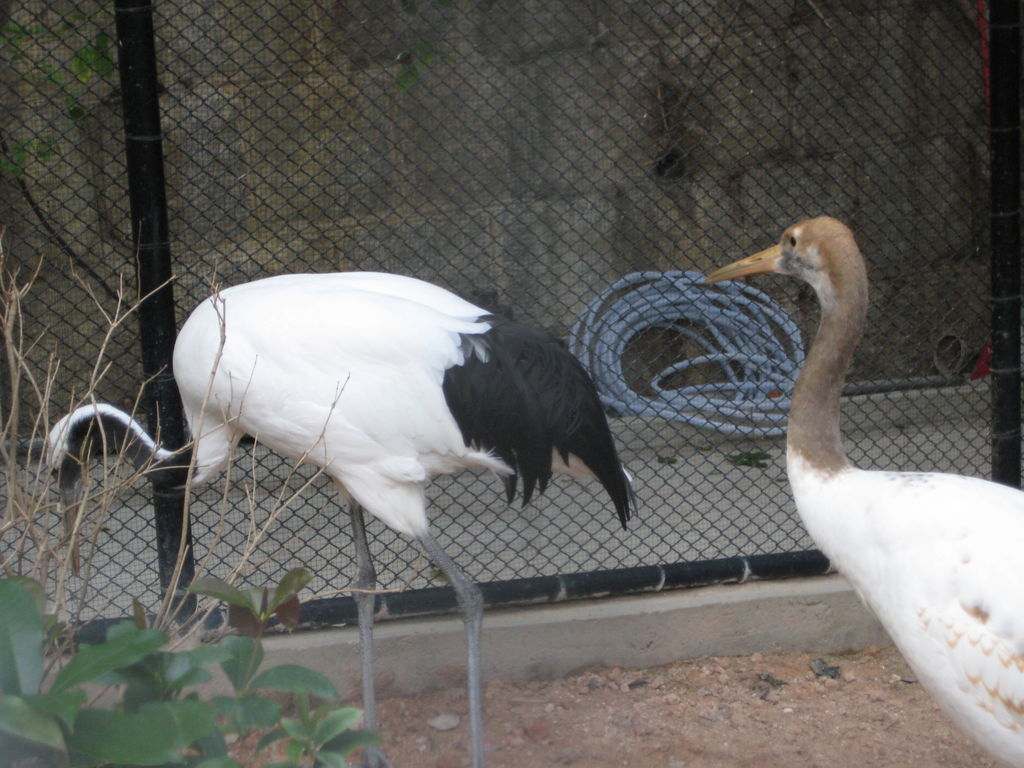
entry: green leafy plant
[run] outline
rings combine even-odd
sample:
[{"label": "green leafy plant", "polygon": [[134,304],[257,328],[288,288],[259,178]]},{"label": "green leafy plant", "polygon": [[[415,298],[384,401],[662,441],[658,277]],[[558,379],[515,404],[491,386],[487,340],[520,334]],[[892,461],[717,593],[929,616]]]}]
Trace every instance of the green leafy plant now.
[{"label": "green leafy plant", "polygon": [[[111,626],[103,643],[80,645],[54,675],[44,674],[59,625],[44,614],[45,599],[39,584],[23,578],[0,578],[0,728],[0,752],[16,765],[97,766],[188,766],[192,768],[242,768],[229,754],[227,737],[262,733],[259,751],[279,742],[287,760],[271,764],[277,768],[343,765],[349,752],[377,741],[375,733],[353,729],[361,715],[357,709],[337,706],[338,694],[328,678],[303,666],[286,664],[262,670],[264,654],[260,637],[228,636],[215,645],[176,651],[167,650],[168,635],[146,627],[140,618]],[[291,572],[273,591],[264,590],[249,625],[263,628],[282,606],[297,605],[297,592],[310,578],[302,569]],[[201,699],[194,687],[211,679],[210,666],[219,664],[235,695]],[[103,706],[88,698],[97,686],[116,692],[112,705]],[[286,716],[277,697],[290,693],[296,716]],[[239,615],[255,604],[237,606]],[[237,590],[248,601],[254,594]]]},{"label": "green leafy plant", "polygon": [[727,459],[736,466],[759,468],[767,468],[771,459],[771,455],[765,451],[757,450],[741,452],[727,456]]},{"label": "green leafy plant", "polygon": [[272,592],[267,587],[242,590],[223,580],[211,577],[199,579],[189,588],[190,592],[215,598],[227,603],[229,607],[229,621],[241,634],[253,637],[261,637],[272,619],[276,617],[286,628],[292,629],[298,624],[300,605],[298,593],[313,578],[304,568],[297,568],[288,572]]},{"label": "green leafy plant", "polygon": [[[352,729],[362,714],[356,709],[334,707],[337,695],[332,684],[320,674],[299,665],[281,665],[256,674],[264,656],[259,640],[274,617],[289,630],[298,623],[300,606],[298,593],[312,578],[307,570],[299,568],[288,572],[274,589],[260,588],[242,590],[220,579],[208,578],[197,580],[189,591],[222,600],[229,605],[229,621],[243,636],[226,638],[220,643],[231,650],[233,656],[222,668],[234,688],[235,698],[218,697],[215,702],[233,730],[238,733],[259,729],[270,729],[259,742],[259,750],[282,740],[288,760],[274,766],[311,765],[344,766],[346,755],[355,749],[377,742],[376,734]],[[252,693],[261,690],[293,693],[297,717],[280,717],[273,703]],[[313,697],[326,702],[315,708],[311,703]]]},{"label": "green leafy plant", "polygon": [[17,175],[21,173],[26,164],[30,159],[47,160],[51,159],[56,155],[54,146],[58,139],[52,137],[44,139],[28,139],[22,140],[8,148],[7,152],[0,153],[0,170]]},{"label": "green leafy plant", "polygon": [[427,43],[420,42],[415,44],[396,58],[399,67],[396,76],[396,84],[401,92],[405,92],[414,86],[420,79],[424,70],[439,59],[449,63],[455,62],[455,58],[450,54],[439,50]]},{"label": "green leafy plant", "polygon": [[[88,86],[97,81],[109,79],[115,69],[114,46],[110,35],[98,27],[107,22],[112,14],[111,9],[104,9],[96,19],[77,12],[71,13],[50,24],[39,23],[27,24],[9,21],[0,28],[0,58],[24,79],[40,87],[55,87],[63,100],[66,113],[77,124],[89,119],[89,112],[82,102]],[[16,176],[22,175],[29,160],[49,160],[55,156],[54,146],[58,141],[54,136],[20,140],[6,147],[0,155],[0,170]],[[55,60],[44,51],[60,46],[63,53]]]},{"label": "green leafy plant", "polygon": [[[453,55],[445,51],[440,50],[429,44],[421,41],[413,44],[405,51],[396,56],[395,60],[398,66],[395,82],[400,92],[406,92],[419,82],[425,70],[439,60],[452,64],[456,60]],[[400,0],[399,5],[403,12],[410,16],[415,15],[419,12],[419,6],[417,0]],[[433,4],[442,8],[452,8],[455,0],[433,0]]]},{"label": "green leafy plant", "polygon": [[377,742],[376,737],[367,731],[352,730],[360,716],[359,712],[351,708],[333,708],[326,704],[314,709],[310,708],[308,695],[302,694],[296,696],[297,718],[282,718],[280,727],[266,734],[260,744],[260,748],[281,739],[286,739],[285,750],[289,762],[277,764],[281,766],[290,765],[314,764],[342,768],[346,764],[344,756],[355,749]]},{"label": "green leafy plant", "polygon": [[[6,58],[14,64],[21,75],[39,84],[54,83],[73,95],[78,95],[71,84],[75,81],[83,84],[112,75],[115,66],[112,41],[107,32],[95,29],[99,24],[107,22],[112,14],[112,9],[103,9],[99,18],[91,18],[79,12],[69,14],[56,23],[27,25],[12,21],[5,24],[0,32],[0,38]],[[72,44],[66,63],[67,71],[51,63],[37,60],[31,52],[34,45],[66,41],[72,34],[76,36],[77,45]]]}]

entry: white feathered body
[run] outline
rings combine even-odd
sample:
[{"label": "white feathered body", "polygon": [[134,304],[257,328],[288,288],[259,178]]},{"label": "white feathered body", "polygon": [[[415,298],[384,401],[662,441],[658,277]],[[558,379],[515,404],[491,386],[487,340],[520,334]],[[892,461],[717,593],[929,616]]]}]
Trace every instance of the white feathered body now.
[{"label": "white feathered body", "polygon": [[790,449],[788,460],[789,475],[798,509],[812,538],[878,617],[925,688],[960,727],[1008,765],[1024,766],[1024,532],[1024,492],[979,479],[947,474],[867,471],[851,468],[832,473],[818,472]]},{"label": "white feathered body", "polygon": [[225,289],[201,303],[187,319],[174,345],[173,368],[193,442],[179,451],[161,447],[127,414],[106,404],[88,404],[59,419],[46,440],[46,456],[67,494],[80,491],[81,468],[91,454],[122,449],[137,467],[147,469],[154,484],[171,487],[184,483],[191,462],[193,484],[206,483],[225,467],[238,440],[246,433],[285,457],[323,467],[345,497],[400,532],[418,538],[428,530],[424,485],[432,477],[475,467],[503,475],[509,501],[521,480],[524,503],[556,473],[597,478],[608,492],[623,527],[632,515],[633,497],[596,389],[584,367],[553,336],[488,312],[439,287],[414,278],[382,273],[357,272],[277,276]]},{"label": "white feathered body", "polygon": [[192,435],[196,438],[194,480],[200,484],[223,468],[237,439],[245,433],[285,456],[323,466],[345,492],[395,530],[414,535],[426,525],[421,485],[430,476],[474,466],[505,474],[510,469],[494,455],[467,446],[445,402],[441,384],[447,368],[463,363],[467,354],[485,354],[462,340],[488,331],[487,312],[438,287],[416,279],[377,273],[337,273],[275,277],[226,289],[198,306],[181,329],[175,348],[174,369]]}]

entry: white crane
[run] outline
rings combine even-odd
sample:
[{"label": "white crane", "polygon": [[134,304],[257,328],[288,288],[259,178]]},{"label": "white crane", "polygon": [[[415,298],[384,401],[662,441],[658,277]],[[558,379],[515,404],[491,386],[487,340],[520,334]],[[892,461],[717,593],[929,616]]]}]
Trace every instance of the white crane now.
[{"label": "white crane", "polygon": [[778,245],[711,273],[710,283],[770,271],[803,278],[816,291],[822,310],[820,327],[794,390],[788,428],[787,470],[798,510],[812,538],[878,617],[921,682],[952,720],[990,754],[1009,765],[1024,766],[1024,576],[1019,569],[1024,532],[1024,492],[991,482],[952,474],[858,470],[850,464],[843,449],[840,428],[840,397],[847,370],[864,328],[868,295],[865,264],[851,231],[836,219],[822,217],[797,223],[785,231]]},{"label": "white crane", "polygon": [[[238,440],[246,434],[284,456],[323,467],[351,509],[357,571],[353,582],[359,622],[365,726],[377,728],[373,674],[372,629],[376,577],[367,544],[362,509],[397,531],[414,538],[454,587],[466,627],[472,765],[477,768],[485,764],[480,675],[481,593],[429,532],[424,486],[431,477],[470,468],[485,469],[504,476],[510,500],[522,479],[524,503],[557,472],[598,479],[610,495],[623,528],[632,515],[633,495],[592,381],[580,363],[553,337],[490,313],[433,284],[383,272],[281,275],[229,288],[201,303],[184,324],[175,345],[172,365],[193,440],[183,454],[162,449],[128,415],[109,405],[86,405],[59,420],[47,438],[47,456],[63,490],[74,493],[80,482],[82,461],[102,444],[117,449],[128,438],[126,454],[139,466],[154,460],[153,482],[181,486],[190,461],[195,484],[207,482],[224,468]],[[371,748],[365,758],[370,766],[386,763],[379,750]],[[96,428],[104,429],[104,441],[88,437]]]}]

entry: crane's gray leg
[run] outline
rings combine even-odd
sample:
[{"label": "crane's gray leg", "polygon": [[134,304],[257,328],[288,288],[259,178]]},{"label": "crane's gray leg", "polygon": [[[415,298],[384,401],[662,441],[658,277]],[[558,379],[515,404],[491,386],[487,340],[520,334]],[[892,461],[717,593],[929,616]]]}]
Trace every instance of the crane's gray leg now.
[{"label": "crane's gray leg", "polygon": [[463,614],[466,635],[468,659],[467,677],[468,704],[470,719],[471,751],[472,768],[484,768],[485,752],[481,684],[481,637],[483,610],[483,598],[478,586],[470,580],[454,561],[440,546],[429,532],[425,531],[417,537],[429,558],[443,571],[454,589]]},{"label": "crane's gray leg", "polygon": [[[351,510],[353,536],[356,558],[356,574],[353,585],[356,589],[353,595],[357,608],[362,679],[362,695],[364,714],[364,725],[367,730],[378,731],[374,677],[373,628],[376,595],[371,592],[376,586],[376,576],[367,541],[363,509],[354,503]],[[382,768],[391,766],[378,745],[372,745],[364,749],[363,768]]]}]

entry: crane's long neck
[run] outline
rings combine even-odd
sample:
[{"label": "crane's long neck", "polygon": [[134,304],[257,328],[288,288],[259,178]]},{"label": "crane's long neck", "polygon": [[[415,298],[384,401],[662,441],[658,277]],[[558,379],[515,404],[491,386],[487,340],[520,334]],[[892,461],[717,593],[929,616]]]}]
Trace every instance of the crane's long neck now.
[{"label": "crane's long neck", "polygon": [[60,420],[51,431],[47,439],[48,460],[59,478],[61,488],[68,491],[81,485],[82,468],[91,456],[103,454],[121,454],[140,470],[144,470],[156,486],[171,487],[184,485],[192,453],[191,445],[174,451],[159,446],[131,416],[107,404],[81,406]]},{"label": "crane's long neck", "polygon": [[839,270],[821,287],[815,285],[822,308],[821,321],[810,351],[797,382],[792,400],[789,422],[787,448],[790,456],[797,455],[815,469],[827,473],[834,473],[850,465],[843,449],[840,427],[840,396],[851,359],[863,332],[867,301],[867,282],[862,263],[858,260],[846,269]]}]

